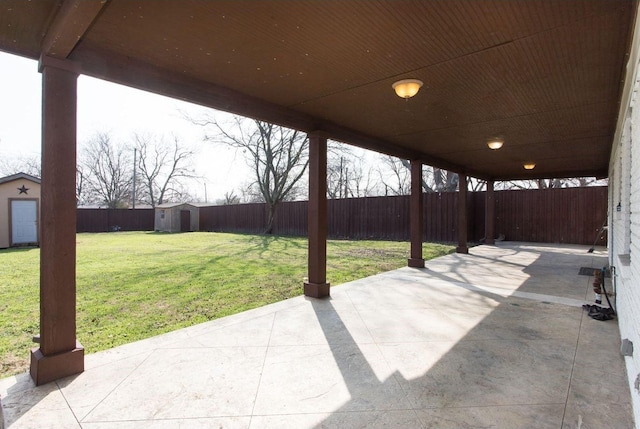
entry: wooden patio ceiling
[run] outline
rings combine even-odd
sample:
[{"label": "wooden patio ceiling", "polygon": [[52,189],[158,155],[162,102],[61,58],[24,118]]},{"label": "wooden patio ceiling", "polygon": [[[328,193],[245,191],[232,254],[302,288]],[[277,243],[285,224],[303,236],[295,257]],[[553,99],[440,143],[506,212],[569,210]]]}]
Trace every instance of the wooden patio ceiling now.
[{"label": "wooden patio ceiling", "polygon": [[[45,56],[76,61],[83,74],[308,131],[320,131],[330,138],[482,178],[505,179],[593,175],[605,177],[615,129],[623,76],[637,3],[633,0],[530,0],[478,1],[286,0],[182,0],[178,1],[144,0],[4,0],[0,2],[0,50],[36,59]],[[416,97],[402,100],[392,92],[391,83],[402,78],[417,78],[426,83]],[[503,136],[506,145],[496,152],[486,148],[486,138]],[[522,163],[534,160],[536,169],[525,172]]]}]

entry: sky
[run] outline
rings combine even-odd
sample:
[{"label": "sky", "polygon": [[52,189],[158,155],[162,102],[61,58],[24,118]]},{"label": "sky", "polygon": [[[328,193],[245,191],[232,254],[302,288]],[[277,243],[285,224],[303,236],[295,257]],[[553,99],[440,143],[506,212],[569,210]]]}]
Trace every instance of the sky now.
[{"label": "sky", "polygon": [[[225,193],[239,188],[251,179],[244,158],[226,146],[202,141],[206,131],[201,126],[195,125],[184,118],[184,112],[193,117],[208,113],[220,118],[227,114],[177,100],[80,75],[78,79],[78,103],[77,132],[78,150],[82,149],[83,144],[98,132],[108,132],[116,142],[127,143],[135,133],[170,137],[174,134],[184,145],[196,147],[197,153],[193,168],[204,177],[192,184],[192,193],[200,201],[205,201],[205,188],[207,201],[211,202],[223,197]],[[40,156],[41,137],[41,77],[35,61],[0,52],[0,158],[18,158]]]}]

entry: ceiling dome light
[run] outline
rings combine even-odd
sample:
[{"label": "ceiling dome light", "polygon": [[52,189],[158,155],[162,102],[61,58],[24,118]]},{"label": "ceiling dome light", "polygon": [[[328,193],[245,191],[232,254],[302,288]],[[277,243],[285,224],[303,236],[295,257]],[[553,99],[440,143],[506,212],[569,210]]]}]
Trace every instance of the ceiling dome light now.
[{"label": "ceiling dome light", "polygon": [[416,95],[421,87],[423,86],[423,82],[419,80],[415,79],[406,79],[395,82],[391,85],[397,95],[402,98],[408,99]]},{"label": "ceiling dome light", "polygon": [[504,142],[504,139],[500,138],[494,138],[487,141],[487,144],[490,149],[495,150],[499,149],[503,146]]},{"label": "ceiling dome light", "polygon": [[532,162],[527,163],[523,164],[524,169],[529,170],[531,170],[535,168],[536,164]]}]

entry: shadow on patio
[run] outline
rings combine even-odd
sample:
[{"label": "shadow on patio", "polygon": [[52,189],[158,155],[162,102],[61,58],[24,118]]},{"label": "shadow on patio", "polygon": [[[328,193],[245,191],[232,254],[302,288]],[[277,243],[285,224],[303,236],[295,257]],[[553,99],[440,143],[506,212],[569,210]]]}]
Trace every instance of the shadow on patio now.
[{"label": "shadow on patio", "polygon": [[504,243],[473,248],[470,255],[450,255],[427,262],[425,270],[403,268],[333,288],[331,300],[297,298],[88,356],[84,374],[37,388],[25,376],[0,380],[6,417],[15,427],[150,428],[206,427],[245,428],[477,428],[543,428],[634,427],[616,321],[599,322],[586,317],[580,304],[592,301],[591,277],[577,275],[581,266],[598,268],[606,263],[605,252],[587,253],[587,247]]}]

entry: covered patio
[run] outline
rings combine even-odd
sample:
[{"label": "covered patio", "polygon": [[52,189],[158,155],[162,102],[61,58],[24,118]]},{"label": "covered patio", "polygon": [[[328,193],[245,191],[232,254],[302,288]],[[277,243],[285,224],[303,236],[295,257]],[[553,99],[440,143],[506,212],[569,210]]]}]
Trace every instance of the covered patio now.
[{"label": "covered patio", "polygon": [[[486,181],[486,244],[494,244],[494,181],[608,175],[610,156],[634,87],[626,68],[633,50],[637,0],[443,1],[262,1],[46,0],[38,1],[6,0],[0,5],[0,50],[38,60],[42,78],[42,215],[39,347],[32,350],[30,373],[38,388],[26,376],[2,381],[3,408],[16,427],[68,422],[69,427],[177,427],[186,422],[188,426],[259,427],[347,427],[351,426],[456,427],[483,422],[508,422],[501,427],[579,427],[587,420],[596,426],[632,427],[628,391],[615,322],[597,322],[585,317],[580,306],[591,295],[589,279],[576,274],[581,266],[600,267],[608,262],[604,253],[586,254],[586,248],[505,245],[468,249],[467,237],[466,183],[470,176]],[[81,338],[76,338],[75,219],[77,76],[83,74],[304,131],[309,137],[309,236],[307,296],[85,358]],[[411,160],[411,245],[407,268],[332,289],[326,276],[326,158],[329,139]],[[458,254],[425,264],[422,253],[423,225],[421,176],[424,164],[459,173]],[[420,93],[408,100],[397,97],[391,86],[406,79],[423,83]],[[486,147],[496,139],[505,146],[500,149]]]},{"label": "covered patio", "polygon": [[586,246],[566,246],[503,242],[495,246],[472,247],[467,254],[453,254],[426,262],[426,269],[403,268],[332,288],[330,300],[300,297],[84,357],[85,372],[37,388],[27,373],[0,381],[6,421],[13,428],[233,428],[458,428],[462,427],[531,428],[632,428],[633,420],[617,324],[614,320],[602,322],[589,318],[580,306],[593,300],[592,277],[577,274],[581,267],[600,268],[608,262],[604,248],[588,254]]}]

